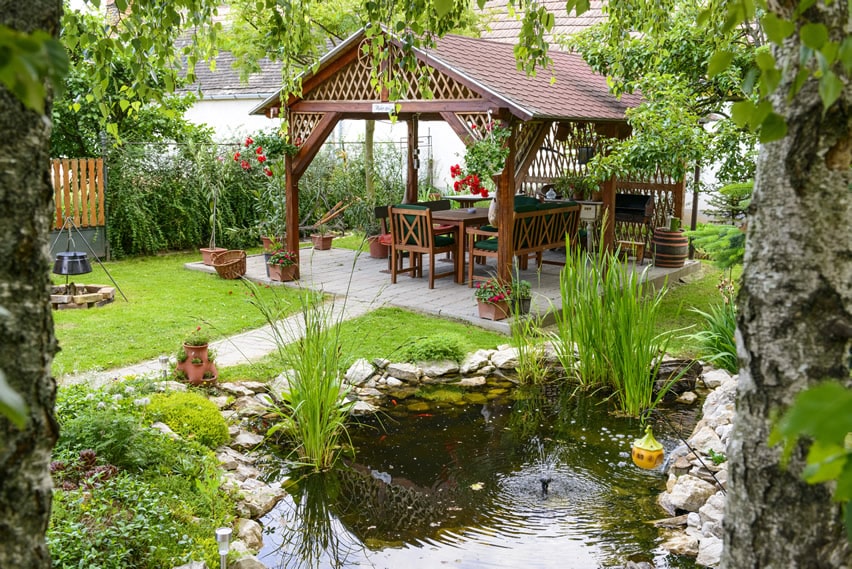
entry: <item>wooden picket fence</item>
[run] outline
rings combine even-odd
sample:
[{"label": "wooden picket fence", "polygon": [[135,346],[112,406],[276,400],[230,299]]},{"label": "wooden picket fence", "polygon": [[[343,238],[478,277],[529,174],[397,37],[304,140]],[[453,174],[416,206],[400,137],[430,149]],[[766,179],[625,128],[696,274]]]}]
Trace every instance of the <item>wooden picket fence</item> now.
[{"label": "wooden picket fence", "polygon": [[52,184],[54,191],[55,215],[55,229],[61,229],[67,217],[73,218],[75,224],[80,228],[105,226],[104,183],[104,167],[102,158],[84,158],[80,159],[51,159]]}]

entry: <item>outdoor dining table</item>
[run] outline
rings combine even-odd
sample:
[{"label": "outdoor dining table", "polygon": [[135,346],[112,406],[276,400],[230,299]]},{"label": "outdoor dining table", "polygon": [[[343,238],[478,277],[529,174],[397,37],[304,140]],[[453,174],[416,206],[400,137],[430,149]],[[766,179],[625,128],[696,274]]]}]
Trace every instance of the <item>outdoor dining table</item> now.
[{"label": "outdoor dining table", "polygon": [[475,208],[466,208],[436,211],[432,212],[432,221],[446,225],[451,225],[457,227],[459,237],[456,244],[456,255],[458,255],[456,282],[462,285],[465,281],[464,279],[465,241],[466,229],[469,227],[478,227],[488,223],[488,208],[480,207]]},{"label": "outdoor dining table", "polygon": [[492,200],[493,196],[484,197],[477,195],[469,195],[466,194],[462,195],[449,195],[443,196],[447,199],[452,200],[465,206],[471,206],[475,203],[479,202]]}]

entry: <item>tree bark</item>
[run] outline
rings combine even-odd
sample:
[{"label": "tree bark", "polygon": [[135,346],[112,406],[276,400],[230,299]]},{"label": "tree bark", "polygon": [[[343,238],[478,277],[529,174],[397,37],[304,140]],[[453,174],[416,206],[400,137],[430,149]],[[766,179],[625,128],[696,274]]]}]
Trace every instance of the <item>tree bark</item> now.
[{"label": "tree bark", "polygon": [[[49,169],[50,100],[45,115],[28,110],[4,87],[0,85],[0,304],[8,313],[0,314],[0,365],[9,383],[25,400],[29,408],[29,419],[21,431],[0,415],[0,536],[0,567],[22,569],[49,568],[52,563],[44,540],[49,519],[52,488],[49,465],[58,430],[54,415],[55,383],[50,374],[51,361],[56,349],[50,305],[47,246],[52,203]],[[0,0],[0,23],[18,31],[29,32],[40,29],[57,36],[62,4],[56,0]]]},{"label": "tree bark", "polygon": [[[824,114],[816,80],[811,77],[792,101],[787,99],[790,83],[798,69],[800,42],[796,36],[774,51],[780,67],[785,69],[784,79],[772,98],[775,110],[787,120],[787,137],[761,147],[749,221],[743,280],[739,301],[738,340],[741,370],[735,421],[729,449],[730,469],[722,567],[733,569],[839,568],[852,566],[852,549],[847,541],[838,504],[831,501],[831,488],[827,484],[809,485],[800,479],[808,446],[799,444],[787,469],[781,467],[779,449],[766,446],[776,415],[786,409],[800,391],[831,378],[851,386],[848,363],[852,325],[852,206],[850,167],[852,152],[852,93],[847,87],[839,100]],[[818,3],[804,15],[811,21],[827,25],[832,40],[840,42],[848,32],[849,15],[847,2]]]}]

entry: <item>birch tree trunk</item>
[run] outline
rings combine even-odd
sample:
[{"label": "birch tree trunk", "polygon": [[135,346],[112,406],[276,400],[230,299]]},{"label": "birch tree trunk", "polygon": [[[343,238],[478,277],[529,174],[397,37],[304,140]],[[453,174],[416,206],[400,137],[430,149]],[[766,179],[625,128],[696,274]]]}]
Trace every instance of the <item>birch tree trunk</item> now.
[{"label": "birch tree trunk", "polygon": [[[852,326],[852,199],[850,169],[852,150],[852,92],[847,85],[839,100],[824,115],[816,81],[811,78],[791,101],[787,99],[790,82],[798,70],[800,42],[796,35],[774,52],[780,67],[785,69],[784,79],[773,96],[774,107],[787,121],[788,133],[785,139],[762,146],[759,157],[748,234],[738,327],[741,370],[736,413],[729,451],[730,469],[722,567],[730,569],[835,568],[852,566],[852,549],[847,542],[837,503],[833,503],[828,485],[808,485],[800,479],[807,447],[799,445],[787,470],[779,465],[780,450],[766,446],[776,414],[788,407],[797,393],[829,378],[850,385],[848,361]],[[806,13],[808,20],[826,25],[833,41],[841,41],[850,31],[848,2],[819,2]],[[779,10],[779,3],[770,3],[771,9]]]},{"label": "birch tree trunk", "polygon": [[[24,398],[29,408],[29,419],[21,431],[0,414],[0,536],[0,567],[17,569],[48,568],[52,564],[44,540],[49,519],[52,487],[48,464],[59,431],[54,416],[55,384],[50,374],[51,359],[56,349],[51,311],[48,299],[49,289],[47,245],[52,203],[49,179],[49,117],[26,109],[5,87],[0,86],[0,304],[8,313],[0,314],[0,366],[12,388]],[[14,30],[28,32],[40,29],[54,35],[58,34],[61,3],[57,0],[0,0],[0,23]]]}]

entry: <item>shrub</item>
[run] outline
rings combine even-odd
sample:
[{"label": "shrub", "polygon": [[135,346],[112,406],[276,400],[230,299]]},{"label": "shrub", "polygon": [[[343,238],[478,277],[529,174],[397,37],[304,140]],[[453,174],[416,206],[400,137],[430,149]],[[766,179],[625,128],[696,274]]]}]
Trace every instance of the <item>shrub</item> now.
[{"label": "shrub", "polygon": [[433,336],[417,339],[404,348],[402,353],[402,357],[405,361],[412,362],[438,360],[452,360],[460,363],[464,356],[460,337],[450,334]]},{"label": "shrub", "polygon": [[154,395],[147,411],[153,419],[164,422],[179,435],[189,440],[193,440],[209,448],[214,449],[229,441],[229,434],[227,425],[217,407],[202,395],[194,392],[174,392]]},{"label": "shrub", "polygon": [[711,306],[708,312],[693,308],[692,310],[704,319],[704,329],[686,337],[698,343],[700,356],[717,366],[731,373],[737,373],[739,365],[736,348],[735,338],[737,310],[734,298],[733,285],[725,279],[717,286],[724,299],[722,303]]}]

